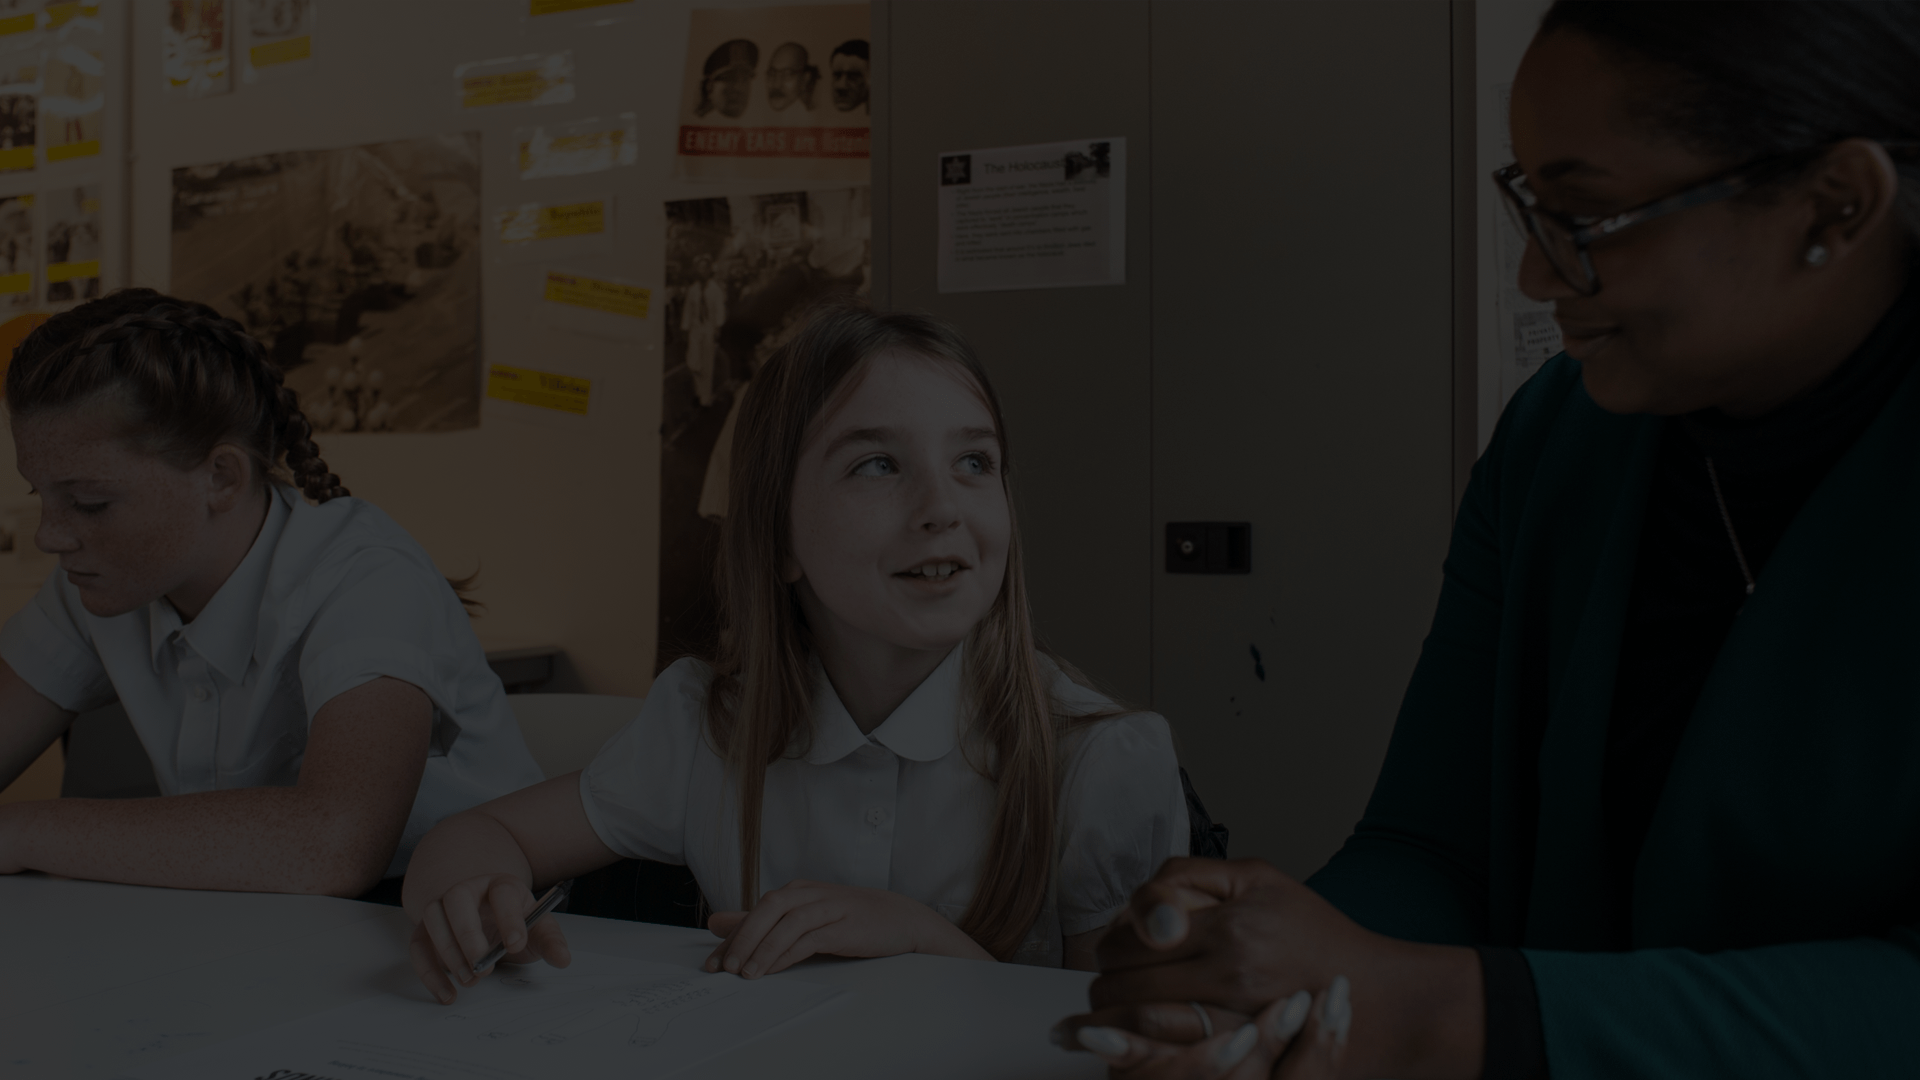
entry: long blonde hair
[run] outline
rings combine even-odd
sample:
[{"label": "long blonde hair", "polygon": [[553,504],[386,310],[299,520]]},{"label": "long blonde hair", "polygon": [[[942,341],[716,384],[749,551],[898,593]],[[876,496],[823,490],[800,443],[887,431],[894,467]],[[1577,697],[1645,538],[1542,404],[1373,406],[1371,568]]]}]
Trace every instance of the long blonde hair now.
[{"label": "long blonde hair", "polygon": [[[790,558],[791,496],[802,447],[818,417],[879,352],[897,349],[957,367],[972,381],[992,415],[1006,485],[1009,463],[1003,413],[984,369],[957,331],[927,315],[877,312],[853,302],[823,306],[756,376],[738,418],[732,455],[728,512],[722,528],[716,574],[720,605],[720,635],[711,666],[707,719],[709,737],[737,787],[740,837],[741,905],[750,909],[756,903],[765,769],[784,756],[805,754],[812,732],[813,685],[805,620],[782,571]],[[996,784],[995,808],[977,887],[959,927],[998,959],[1012,956],[1043,909],[1052,883],[1061,733],[1072,720],[1057,709],[1036,655],[1018,529],[1013,523],[1003,584],[990,610],[969,634],[964,651],[965,706],[971,711],[971,733],[988,754],[973,766]]]}]

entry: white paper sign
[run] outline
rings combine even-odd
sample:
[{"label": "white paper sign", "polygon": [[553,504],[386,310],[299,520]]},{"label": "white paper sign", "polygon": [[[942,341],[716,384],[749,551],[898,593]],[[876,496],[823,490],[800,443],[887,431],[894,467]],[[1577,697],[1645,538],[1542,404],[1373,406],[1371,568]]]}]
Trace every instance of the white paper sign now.
[{"label": "white paper sign", "polygon": [[825,1003],[840,993],[833,987],[786,978],[755,980],[588,953],[576,953],[569,968],[556,970],[540,964],[497,972],[448,1006],[396,996],[377,997],[249,1035],[138,1072],[150,1080],[261,1080],[408,1078],[412,1080],[543,1080],[550,1077],[663,1077],[719,1055]]},{"label": "white paper sign", "polygon": [[1125,139],[1115,138],[943,153],[939,155],[938,291],[942,293],[1120,284],[1125,282]]}]

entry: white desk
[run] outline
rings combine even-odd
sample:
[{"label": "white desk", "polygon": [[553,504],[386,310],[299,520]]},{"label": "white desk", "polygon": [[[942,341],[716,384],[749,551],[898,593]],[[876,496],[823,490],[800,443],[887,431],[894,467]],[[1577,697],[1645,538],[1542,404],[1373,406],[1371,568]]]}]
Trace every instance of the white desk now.
[{"label": "white desk", "polygon": [[[21,875],[0,878],[0,925],[7,927],[7,956],[0,964],[0,1076],[16,1080],[119,1077],[149,1063],[385,991],[424,995],[405,958],[406,918],[399,909],[324,898],[149,889]],[[1050,1047],[1046,1032],[1059,1017],[1084,1010],[1090,974],[920,956],[814,962],[794,969],[797,977],[850,990],[846,999],[681,1075],[690,1079],[740,1076],[1087,1078],[1106,1075],[1097,1059]],[[560,919],[574,949],[696,967],[714,943],[705,931],[564,915]]]}]

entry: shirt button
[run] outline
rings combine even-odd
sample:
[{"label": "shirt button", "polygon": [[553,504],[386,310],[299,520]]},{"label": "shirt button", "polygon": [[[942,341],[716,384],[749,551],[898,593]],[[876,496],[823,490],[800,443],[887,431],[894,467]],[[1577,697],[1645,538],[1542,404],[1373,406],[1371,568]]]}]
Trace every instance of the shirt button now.
[{"label": "shirt button", "polygon": [[205,686],[195,686],[190,694],[195,702],[206,702],[210,696],[210,692]]},{"label": "shirt button", "polygon": [[879,807],[872,807],[867,810],[864,816],[868,824],[876,827],[884,823],[887,817],[886,811]]}]

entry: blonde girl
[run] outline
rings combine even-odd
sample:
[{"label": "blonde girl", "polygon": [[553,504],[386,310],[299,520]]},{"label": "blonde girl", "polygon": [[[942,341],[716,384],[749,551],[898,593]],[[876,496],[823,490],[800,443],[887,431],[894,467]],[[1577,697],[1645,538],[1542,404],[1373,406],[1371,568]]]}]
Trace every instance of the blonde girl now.
[{"label": "blonde girl", "polygon": [[738,423],[718,571],[724,629],[714,656],[678,661],[659,676],[639,713],[583,770],[448,819],[423,844],[405,883],[416,971],[443,1001],[476,980],[471,966],[501,940],[516,959],[567,963],[566,943],[553,919],[522,929],[536,889],[628,856],[689,865],[716,912],[709,927],[723,939],[706,964],[756,978],[813,955],[880,956],[912,952],[1092,968],[1093,940],[1161,861],[1188,850],[1187,818],[1167,725],[1157,714],[1121,713],[1035,647],[1009,488],[1005,423],[985,370],[955,331],[928,318],[839,305],[821,311],[756,379]]},{"label": "blonde girl", "polygon": [[393,893],[414,845],[441,817],[541,779],[456,594],[409,535],[373,505],[351,497],[320,457],[296,398],[258,341],[211,309],[143,289],[122,291],[51,318],[20,345],[6,374],[6,401],[20,470],[41,499],[37,545],[60,561],[36,597],[0,629],[0,787],[57,741],[77,713],[120,702],[150,757],[162,797],[113,800],[59,799],[0,806],[0,874],[32,869],[71,877],[185,888],[360,895],[386,878]]}]

